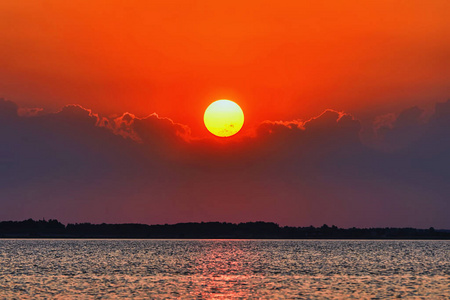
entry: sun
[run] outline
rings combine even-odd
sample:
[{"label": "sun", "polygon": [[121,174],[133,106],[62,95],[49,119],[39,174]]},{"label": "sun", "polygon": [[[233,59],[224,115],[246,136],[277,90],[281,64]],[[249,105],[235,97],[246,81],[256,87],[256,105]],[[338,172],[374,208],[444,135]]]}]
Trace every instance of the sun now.
[{"label": "sun", "polygon": [[210,104],[206,110],[204,114],[204,122],[207,129],[213,134],[220,137],[229,137],[234,135],[239,132],[242,127],[244,123],[244,114],[242,110],[239,105],[232,101],[223,99],[224,100],[218,100]]}]

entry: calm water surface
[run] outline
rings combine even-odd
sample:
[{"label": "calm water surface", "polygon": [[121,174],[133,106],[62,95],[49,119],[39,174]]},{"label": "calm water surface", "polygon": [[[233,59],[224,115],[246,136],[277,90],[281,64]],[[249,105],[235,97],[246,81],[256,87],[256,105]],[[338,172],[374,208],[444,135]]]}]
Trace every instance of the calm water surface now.
[{"label": "calm water surface", "polygon": [[450,299],[450,241],[321,241],[195,240],[0,240],[0,298],[34,299],[39,298],[97,298],[178,298],[199,299],[220,298],[306,299],[349,298],[359,299],[390,298],[427,299]]}]

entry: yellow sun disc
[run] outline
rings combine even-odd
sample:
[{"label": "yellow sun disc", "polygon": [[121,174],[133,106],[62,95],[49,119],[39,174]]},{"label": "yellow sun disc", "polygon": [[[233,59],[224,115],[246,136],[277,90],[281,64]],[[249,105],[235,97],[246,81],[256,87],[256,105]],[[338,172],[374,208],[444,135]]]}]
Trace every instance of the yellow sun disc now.
[{"label": "yellow sun disc", "polygon": [[213,134],[220,137],[228,137],[233,135],[237,133],[242,127],[244,123],[244,115],[242,110],[239,105],[232,101],[228,100],[217,100],[209,105],[204,114],[204,122],[207,129]]}]

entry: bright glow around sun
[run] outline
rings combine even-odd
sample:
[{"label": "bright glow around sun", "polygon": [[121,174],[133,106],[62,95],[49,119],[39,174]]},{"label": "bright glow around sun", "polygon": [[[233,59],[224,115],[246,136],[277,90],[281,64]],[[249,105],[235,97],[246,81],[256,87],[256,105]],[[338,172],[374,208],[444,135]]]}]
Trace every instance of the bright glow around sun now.
[{"label": "bright glow around sun", "polygon": [[217,100],[209,105],[205,112],[204,117],[204,122],[207,129],[213,134],[220,137],[228,137],[236,134],[242,127],[244,123],[244,115],[242,110],[239,105],[232,101],[228,100]]}]

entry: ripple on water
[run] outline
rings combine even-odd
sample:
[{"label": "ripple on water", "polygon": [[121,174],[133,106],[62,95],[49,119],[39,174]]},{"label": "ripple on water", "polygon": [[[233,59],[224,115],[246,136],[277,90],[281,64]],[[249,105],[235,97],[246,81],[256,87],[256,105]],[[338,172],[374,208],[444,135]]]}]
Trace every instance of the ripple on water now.
[{"label": "ripple on water", "polygon": [[447,299],[450,295],[450,241],[294,241],[178,240],[0,240],[0,298],[89,298],[150,298],[279,298],[316,299],[327,298],[370,298]]}]

